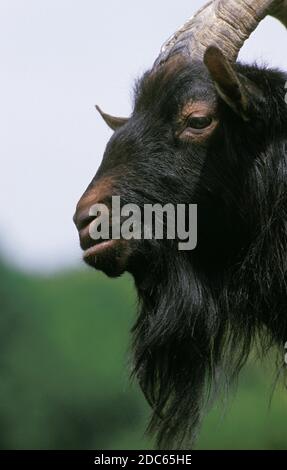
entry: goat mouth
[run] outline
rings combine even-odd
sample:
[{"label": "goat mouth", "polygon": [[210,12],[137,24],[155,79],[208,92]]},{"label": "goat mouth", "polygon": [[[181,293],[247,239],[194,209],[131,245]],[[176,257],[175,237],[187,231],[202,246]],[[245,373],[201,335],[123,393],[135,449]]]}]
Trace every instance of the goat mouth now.
[{"label": "goat mouth", "polygon": [[111,239],[107,240],[100,240],[96,243],[90,247],[85,250],[83,256],[84,261],[90,266],[94,268],[103,272],[110,277],[118,277],[126,271],[127,263],[129,256],[129,249],[125,240],[120,240]]},{"label": "goat mouth", "polygon": [[84,256],[83,254],[84,260],[88,259],[92,257],[96,257],[99,254],[104,252],[108,249],[115,245],[115,243],[119,240],[102,240],[97,243],[86,250],[84,252]]}]

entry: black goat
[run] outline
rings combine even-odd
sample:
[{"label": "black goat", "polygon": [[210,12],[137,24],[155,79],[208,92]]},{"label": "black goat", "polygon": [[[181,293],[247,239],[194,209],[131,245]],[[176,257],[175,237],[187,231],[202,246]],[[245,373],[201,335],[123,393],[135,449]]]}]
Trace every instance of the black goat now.
[{"label": "black goat", "polygon": [[[108,145],[100,168],[78,204],[75,217],[86,262],[114,277],[128,270],[133,274],[139,297],[140,313],[133,330],[134,340],[135,372],[143,391],[153,410],[150,430],[157,433],[159,447],[189,446],[200,423],[203,409],[227,378],[234,378],[246,360],[255,340],[259,339],[263,352],[275,344],[279,349],[279,368],[284,364],[284,346],[287,340],[287,108],[285,101],[287,74],[279,71],[230,63],[236,53],[233,46],[231,58],[226,59],[227,46],[214,37],[203,51],[204,61],[195,51],[195,42],[200,36],[201,15],[208,26],[208,8],[224,9],[234,2],[223,1],[210,4],[191,22],[192,38],[186,53],[186,26],[175,42],[171,40],[154,66],[136,85],[133,115],[128,119],[114,118],[101,112],[105,120],[115,131]],[[141,207],[145,204],[198,204],[198,245],[194,251],[178,251],[177,240],[113,240],[96,243],[89,235],[89,227],[92,220],[88,209],[96,202],[110,203],[111,195],[120,195],[123,203],[134,203]],[[260,17],[275,3],[277,17],[281,5],[286,18],[285,2],[254,2],[265,4]],[[244,3],[237,1],[241,8]]]}]

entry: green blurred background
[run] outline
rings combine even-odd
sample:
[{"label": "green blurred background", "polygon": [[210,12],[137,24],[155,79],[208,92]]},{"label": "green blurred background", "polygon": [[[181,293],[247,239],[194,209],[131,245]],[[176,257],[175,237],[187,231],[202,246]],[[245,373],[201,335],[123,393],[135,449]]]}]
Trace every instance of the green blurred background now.
[{"label": "green blurred background", "polygon": [[[67,271],[54,275],[27,275],[1,263],[0,369],[0,448],[5,449],[137,449],[153,448],[153,442],[143,435],[149,414],[149,410],[136,385],[130,383],[129,331],[135,318],[136,300],[132,279],[128,275],[113,281],[89,269]],[[268,405],[274,376],[271,366],[260,367],[254,362],[246,367],[240,379],[238,392],[224,406],[220,404],[207,416],[197,445],[198,449],[287,449],[287,394],[277,386],[270,409]]]}]

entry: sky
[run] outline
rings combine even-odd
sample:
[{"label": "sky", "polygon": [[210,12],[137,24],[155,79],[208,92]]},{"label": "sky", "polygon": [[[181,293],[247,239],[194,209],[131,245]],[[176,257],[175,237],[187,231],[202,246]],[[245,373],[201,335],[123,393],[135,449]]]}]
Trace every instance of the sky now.
[{"label": "sky", "polygon": [[[77,201],[96,172],[111,133],[93,107],[96,103],[112,114],[127,116],[131,113],[133,83],[154,61],[163,42],[207,0],[184,0],[174,2],[163,0],[139,2],[132,0],[101,0],[0,0],[0,153],[1,163],[0,186],[0,250],[3,256],[22,269],[37,271],[51,271],[76,265],[81,259],[78,237],[72,218]],[[250,63],[255,61],[287,70],[286,31],[275,19],[267,18],[260,25],[241,51],[240,60]]]}]

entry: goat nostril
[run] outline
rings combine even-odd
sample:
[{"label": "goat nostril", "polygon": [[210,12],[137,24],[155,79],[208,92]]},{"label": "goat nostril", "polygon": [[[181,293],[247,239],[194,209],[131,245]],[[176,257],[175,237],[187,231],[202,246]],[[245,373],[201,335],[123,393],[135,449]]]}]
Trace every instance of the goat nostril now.
[{"label": "goat nostril", "polygon": [[[110,219],[110,211],[108,203],[100,202],[96,202],[98,203],[95,203],[90,206],[86,206],[85,208],[81,210],[77,209],[73,219],[76,226],[79,232],[80,231],[82,230],[86,227],[94,220],[101,215],[106,214]],[[96,207],[93,206],[98,206]]]},{"label": "goat nostril", "polygon": [[89,214],[89,209],[86,209],[80,212],[78,211],[77,210],[73,218],[75,224],[78,230],[79,231],[86,227],[95,217],[95,216]]},{"label": "goat nostril", "polygon": [[73,220],[75,224],[77,229],[80,230],[86,225],[86,220],[89,216],[89,207],[87,207],[81,208],[77,206],[75,213],[73,217]]},{"label": "goat nostril", "polygon": [[86,216],[84,217],[80,217],[77,221],[77,227],[79,231],[80,231],[87,227],[96,217],[94,216]]}]

